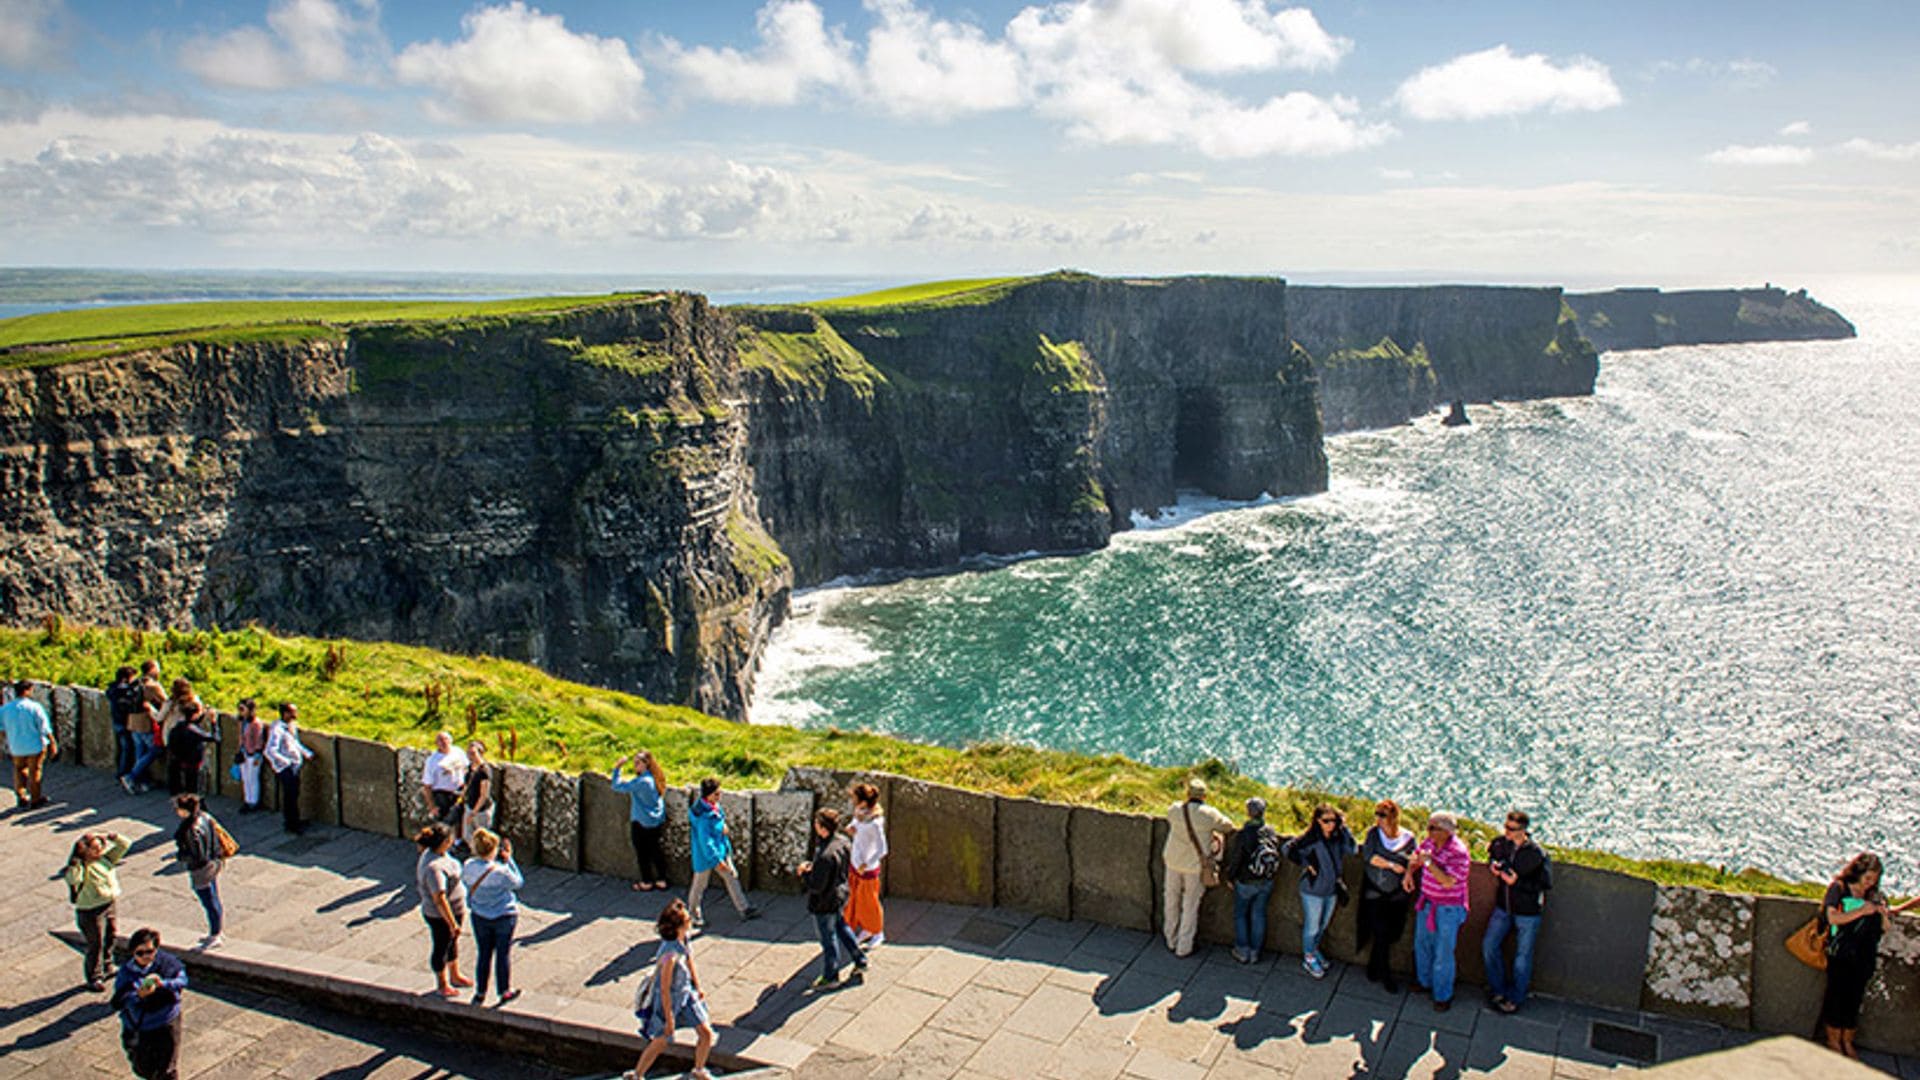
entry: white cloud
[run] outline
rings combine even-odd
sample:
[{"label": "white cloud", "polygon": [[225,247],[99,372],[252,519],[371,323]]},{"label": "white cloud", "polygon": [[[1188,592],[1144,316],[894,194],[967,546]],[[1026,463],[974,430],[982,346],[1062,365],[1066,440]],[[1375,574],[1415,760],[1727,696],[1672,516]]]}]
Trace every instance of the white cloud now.
[{"label": "white cloud", "polygon": [[1400,182],[1411,181],[1416,175],[1412,170],[1397,168],[1380,168],[1375,171],[1382,179],[1394,182]]},{"label": "white cloud", "polygon": [[46,65],[61,52],[61,36],[56,27],[65,14],[63,0],[0,0],[0,66],[19,68],[32,68]]},{"label": "white cloud", "polygon": [[266,27],[244,26],[217,37],[194,39],[180,49],[181,66],[210,84],[244,89],[273,90],[312,83],[346,81],[358,76],[363,52],[385,49],[377,27],[377,6],[368,2],[357,17],[332,0],[278,0],[267,14]]},{"label": "white cloud", "polygon": [[936,17],[914,6],[911,0],[864,0],[878,22],[868,34],[865,67],[865,93],[872,104],[895,115],[937,118],[1015,107],[1023,101],[1020,59],[1004,42],[992,40],[977,27]]},{"label": "white cloud", "polygon": [[1440,65],[1424,68],[1401,84],[1394,98],[1406,114],[1420,120],[1468,120],[1520,114],[1546,109],[1557,112],[1604,109],[1620,105],[1623,99],[1606,66],[1588,57],[1575,57],[1558,64],[1543,54],[1516,55],[1504,44],[1483,51],[1462,55]]},{"label": "white cloud", "polygon": [[1699,57],[1694,57],[1683,61],[1665,60],[1654,62],[1647,70],[1647,78],[1656,78],[1676,74],[1709,79],[1723,83],[1736,89],[1749,90],[1765,85],[1778,75],[1778,70],[1772,64],[1753,58],[1738,58],[1730,60],[1717,60]]},{"label": "white cloud", "polygon": [[1375,145],[1393,134],[1387,125],[1362,121],[1352,100],[1293,91],[1254,104],[1197,83],[1190,75],[1283,68],[1313,68],[1333,65],[1351,44],[1327,35],[1309,13],[1297,8],[1273,13],[1262,0],[1200,0],[1184,5],[1168,0],[1077,0],[1024,10],[1009,24],[1007,36],[1027,63],[1039,112],[1065,120],[1070,137],[1097,144],[1185,145],[1215,159],[1338,154]]},{"label": "white cloud", "polygon": [[1805,120],[1795,120],[1779,128],[1778,135],[1789,138],[1804,137],[1810,135],[1813,130],[1811,123]]},{"label": "white cloud", "polygon": [[1903,162],[1920,159],[1920,142],[1901,144],[1887,144],[1864,138],[1855,138],[1842,143],[1839,148],[1846,152],[1878,160]]},{"label": "white cloud", "polygon": [[774,0],[761,9],[756,17],[761,46],[749,55],[731,48],[685,47],[670,39],[663,44],[667,62],[692,93],[712,100],[740,104],[792,105],[811,87],[846,87],[857,81],[857,68],[850,45],[838,32],[827,30],[822,12],[811,0]]},{"label": "white cloud", "polygon": [[436,41],[411,44],[398,56],[393,70],[401,83],[429,88],[439,96],[428,107],[438,118],[479,122],[587,123],[637,117],[644,73],[623,41],[568,30],[561,15],[549,15],[515,0],[507,5],[477,8],[462,18],[463,38],[450,44]]},{"label": "white cloud", "polygon": [[1712,164],[1746,166],[1785,166],[1806,164],[1814,160],[1815,152],[1810,148],[1803,146],[1780,144],[1749,146],[1735,144],[1705,155],[1704,160]]}]

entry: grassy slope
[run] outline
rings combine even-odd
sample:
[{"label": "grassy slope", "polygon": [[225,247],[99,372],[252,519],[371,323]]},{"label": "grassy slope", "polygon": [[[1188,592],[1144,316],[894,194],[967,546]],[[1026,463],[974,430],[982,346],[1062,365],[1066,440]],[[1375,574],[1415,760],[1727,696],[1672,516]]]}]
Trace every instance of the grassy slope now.
[{"label": "grassy slope", "polygon": [[[1260,784],[1213,761],[1190,768],[1155,768],[1112,755],[1098,757],[1002,745],[979,745],[962,750],[929,746],[869,734],[740,725],[629,695],[559,680],[525,665],[495,659],[460,657],[416,647],[280,637],[254,629],[163,633],[70,628],[59,631],[0,629],[0,677],[32,676],[77,685],[106,686],[118,665],[157,656],[168,675],[191,678],[209,704],[229,711],[242,696],[299,702],[310,728],[423,747],[438,727],[464,732],[469,706],[477,712],[480,734],[492,743],[510,731],[518,735],[519,761],[571,770],[609,771],[615,759],[642,745],[653,749],[676,784],[714,773],[740,785],[772,785],[794,764],[889,771],[967,788],[1126,811],[1162,812],[1191,771],[1208,777],[1217,803],[1232,810],[1255,793],[1268,799],[1276,828],[1297,829],[1322,799],[1342,806],[1356,825],[1371,822],[1370,802]],[[1744,891],[1819,895],[1816,885],[1785,883],[1758,873],[1729,874],[1700,864],[1632,861],[1594,852],[1562,850],[1561,861],[1624,871],[1664,882]],[[445,691],[439,716],[427,717],[423,689],[436,684]],[[1472,823],[1467,830],[1482,852],[1490,830]],[[328,650],[337,648],[341,662],[329,678]]]},{"label": "grassy slope", "polygon": [[0,350],[17,349],[12,355],[0,354],[0,367],[63,362],[185,342],[297,341],[337,336],[339,327],[370,322],[441,321],[473,317],[551,312],[634,299],[620,296],[572,296],[480,301],[250,301],[134,305],[44,313],[0,320]]},{"label": "grassy slope", "polygon": [[998,278],[959,279],[923,283],[798,305],[819,310],[867,309],[926,304],[938,302],[955,303],[988,302],[1002,293],[1005,286],[1030,279],[1022,277],[1002,277]]}]

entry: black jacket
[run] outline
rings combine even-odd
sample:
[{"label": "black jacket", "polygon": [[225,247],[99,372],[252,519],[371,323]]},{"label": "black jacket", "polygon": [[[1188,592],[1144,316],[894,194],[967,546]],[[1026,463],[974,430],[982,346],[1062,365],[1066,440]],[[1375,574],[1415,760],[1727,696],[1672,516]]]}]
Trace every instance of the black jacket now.
[{"label": "black jacket", "polygon": [[211,815],[202,812],[188,819],[181,820],[174,835],[178,857],[192,870],[197,870],[221,857]]},{"label": "black jacket", "polygon": [[804,878],[807,892],[807,910],[813,914],[826,914],[842,910],[848,901],[851,854],[849,841],[844,835],[837,832],[823,842],[816,838],[810,871]]},{"label": "black jacket", "polygon": [[1512,840],[1501,835],[1490,842],[1488,858],[1490,867],[1511,870],[1516,874],[1516,881],[1510,886],[1496,877],[1495,907],[1517,916],[1533,916],[1542,914],[1543,906],[1542,894],[1546,889],[1545,854],[1530,838],[1525,844],[1516,846]]}]

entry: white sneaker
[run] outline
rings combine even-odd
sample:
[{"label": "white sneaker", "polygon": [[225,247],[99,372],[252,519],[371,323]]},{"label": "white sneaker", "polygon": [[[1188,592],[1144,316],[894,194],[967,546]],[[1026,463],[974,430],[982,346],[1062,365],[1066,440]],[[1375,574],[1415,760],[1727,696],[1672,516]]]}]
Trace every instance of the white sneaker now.
[{"label": "white sneaker", "polygon": [[120,785],[126,793],[130,795],[135,794],[135,787],[133,782],[129,776],[121,776],[119,780]]},{"label": "white sneaker", "polygon": [[864,934],[858,939],[858,943],[863,950],[873,948],[883,944],[885,940],[884,933]]},{"label": "white sneaker", "polygon": [[195,948],[198,950],[207,950],[219,948],[223,943],[223,937],[217,934],[205,935],[197,942]]}]

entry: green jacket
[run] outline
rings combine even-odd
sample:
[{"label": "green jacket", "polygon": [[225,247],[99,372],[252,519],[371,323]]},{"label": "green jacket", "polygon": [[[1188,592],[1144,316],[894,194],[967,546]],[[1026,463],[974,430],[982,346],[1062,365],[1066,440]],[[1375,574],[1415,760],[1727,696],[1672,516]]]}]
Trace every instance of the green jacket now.
[{"label": "green jacket", "polygon": [[91,910],[114,902],[121,893],[116,871],[117,865],[128,852],[130,845],[127,839],[115,836],[112,843],[100,857],[90,862],[69,864],[64,875],[77,910]]}]

